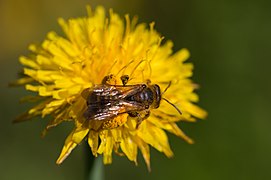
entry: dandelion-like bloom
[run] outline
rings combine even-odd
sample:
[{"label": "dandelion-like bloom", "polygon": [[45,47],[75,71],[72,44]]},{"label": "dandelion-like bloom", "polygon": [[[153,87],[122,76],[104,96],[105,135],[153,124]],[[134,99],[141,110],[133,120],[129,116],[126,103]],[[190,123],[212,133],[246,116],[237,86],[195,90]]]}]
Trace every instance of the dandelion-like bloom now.
[{"label": "dandelion-like bloom", "polygon": [[[190,143],[194,142],[175,124],[180,121],[195,121],[195,118],[203,118],[208,114],[193,103],[199,100],[194,91],[197,86],[188,78],[192,76],[193,64],[184,62],[189,56],[188,50],[182,49],[173,54],[172,49],[173,44],[170,40],[162,43],[163,38],[154,28],[154,23],[150,23],[149,27],[145,24],[137,24],[136,18],[130,19],[127,14],[124,19],[110,9],[108,19],[103,7],[97,7],[94,12],[88,7],[88,16],[68,20],[58,19],[65,34],[65,38],[51,31],[41,45],[31,45],[29,49],[33,52],[31,56],[19,58],[24,67],[24,77],[18,80],[17,84],[25,85],[26,90],[38,93],[27,100],[38,100],[38,104],[16,119],[17,122],[26,120],[36,116],[44,117],[50,115],[51,119],[44,132],[64,121],[73,121],[75,128],[68,136],[56,164],[62,163],[75,147],[83,141],[87,140],[94,156],[103,155],[103,162],[109,165],[112,161],[112,152],[121,155],[125,155],[130,160],[137,163],[137,155],[140,150],[149,169],[150,167],[150,145],[168,157],[172,157],[173,153],[170,147],[166,131],[172,133]],[[121,76],[128,75],[129,79],[126,85],[134,85],[150,83],[160,85],[162,96],[170,102],[162,99],[158,108],[150,108],[150,116],[145,119],[138,126],[136,118],[126,113],[119,113],[115,117],[101,120],[86,119],[87,103],[82,94],[86,89],[91,89],[102,83],[103,79],[111,74],[110,85],[122,85]],[[183,114],[178,113],[177,107]]]}]

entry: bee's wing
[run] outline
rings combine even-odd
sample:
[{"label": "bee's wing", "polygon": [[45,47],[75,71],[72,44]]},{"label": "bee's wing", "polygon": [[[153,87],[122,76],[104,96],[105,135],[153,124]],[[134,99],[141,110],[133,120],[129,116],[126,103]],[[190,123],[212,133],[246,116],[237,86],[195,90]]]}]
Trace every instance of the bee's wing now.
[{"label": "bee's wing", "polygon": [[82,97],[87,100],[89,96],[90,93],[95,93],[95,95],[100,96],[116,96],[118,93],[119,97],[119,98],[123,98],[129,95],[134,94],[137,92],[141,91],[143,89],[143,85],[142,84],[130,85],[123,86],[121,85],[110,85],[102,84],[100,85],[96,85],[90,88],[87,88],[82,91],[81,94]]},{"label": "bee's wing", "polygon": [[125,86],[114,86],[102,84],[103,85],[98,85],[91,88],[86,89],[80,94],[86,99],[87,103],[87,109],[84,114],[85,118],[88,120],[102,120],[111,119],[117,116],[117,115],[133,111],[137,111],[144,110],[145,106],[139,103],[133,101],[129,101],[125,100],[125,97],[135,94],[140,91],[145,87],[141,84]]},{"label": "bee's wing", "polygon": [[122,112],[124,112],[124,107],[122,107],[117,101],[114,101],[110,102],[106,102],[103,104],[96,102],[98,103],[91,103],[87,105],[87,109],[84,114],[87,120],[104,120],[115,117],[116,116]]},{"label": "bee's wing", "polygon": [[120,93],[122,95],[118,96],[121,98],[119,99],[124,99],[125,97],[133,95],[143,90],[146,86],[145,84],[136,84],[134,85],[119,86],[119,85],[114,86]]},{"label": "bee's wing", "polygon": [[121,114],[127,113],[133,111],[140,111],[145,109],[145,106],[139,103],[135,102],[119,100],[120,101],[115,101],[109,102],[101,107],[97,104],[89,104],[85,114],[84,114],[87,120],[99,120],[99,121],[108,119],[112,119]]}]

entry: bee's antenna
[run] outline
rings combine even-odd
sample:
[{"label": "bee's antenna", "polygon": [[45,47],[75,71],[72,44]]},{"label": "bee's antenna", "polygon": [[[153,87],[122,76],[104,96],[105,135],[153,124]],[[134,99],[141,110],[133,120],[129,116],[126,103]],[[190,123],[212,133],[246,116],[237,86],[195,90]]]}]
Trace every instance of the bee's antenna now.
[{"label": "bee's antenna", "polygon": [[[182,115],[182,113],[179,108],[168,100],[164,98],[161,98],[171,105],[177,110],[180,115]],[[168,90],[171,85],[171,81],[170,80],[167,86],[164,91],[163,91],[161,95],[162,95]]]},{"label": "bee's antenna", "polygon": [[[176,108],[178,107],[172,103],[168,100],[164,98],[161,98],[171,105],[177,110],[180,115],[182,115],[182,112],[178,109],[180,108]],[[166,89],[167,89],[167,88],[166,87]]]},{"label": "bee's antenna", "polygon": [[165,89],[162,93],[162,95],[166,92],[171,85],[171,81],[169,81],[169,83]]}]

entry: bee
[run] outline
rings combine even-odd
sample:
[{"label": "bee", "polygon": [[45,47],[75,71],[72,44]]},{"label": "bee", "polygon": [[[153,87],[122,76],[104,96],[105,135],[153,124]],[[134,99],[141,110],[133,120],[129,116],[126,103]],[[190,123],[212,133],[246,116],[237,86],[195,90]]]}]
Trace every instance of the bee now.
[{"label": "bee", "polygon": [[[159,108],[161,99],[165,100],[170,104],[174,106],[177,111],[181,114],[180,110],[173,104],[164,98],[162,98],[162,94],[159,85],[155,84],[151,84],[149,80],[145,83],[132,85],[127,85],[129,78],[128,74],[121,76],[122,85],[114,85],[107,83],[113,79],[114,75],[108,75],[103,79],[102,84],[94,85],[94,87],[86,89],[82,92],[82,96],[85,98],[87,107],[84,116],[87,121],[96,121],[103,122],[102,129],[110,129],[115,128],[121,125],[121,123],[112,123],[114,119],[121,115],[126,114],[133,118],[137,119],[136,130],[143,120],[147,119],[150,115],[150,110]],[[111,123],[111,125],[105,125]],[[166,89],[168,89],[169,85]]]}]

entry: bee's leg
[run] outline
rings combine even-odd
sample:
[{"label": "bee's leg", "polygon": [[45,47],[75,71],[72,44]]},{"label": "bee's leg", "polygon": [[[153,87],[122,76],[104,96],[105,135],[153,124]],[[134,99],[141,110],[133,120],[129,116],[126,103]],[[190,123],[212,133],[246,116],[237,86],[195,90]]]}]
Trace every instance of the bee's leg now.
[{"label": "bee's leg", "polygon": [[139,112],[133,111],[128,113],[130,117],[132,117],[136,118],[137,122],[136,127],[137,130],[138,128],[138,127],[141,123],[142,122],[142,118]]},{"label": "bee's leg", "polygon": [[135,111],[132,111],[128,113],[130,117],[138,117],[139,115],[139,113]]},{"label": "bee's leg", "polygon": [[129,77],[128,75],[123,75],[122,74],[121,79],[123,86],[124,86],[128,83]]},{"label": "bee's leg", "polygon": [[128,113],[130,117],[134,117],[138,119],[136,119],[137,121],[136,128],[137,130],[140,124],[141,124],[143,120],[147,119],[150,115],[150,111],[148,110],[146,110],[145,113],[141,113],[134,111]]},{"label": "bee's leg", "polygon": [[102,84],[113,84],[115,83],[111,81],[115,81],[115,76],[112,74],[108,74],[110,75],[105,76],[102,81]]},{"label": "bee's leg", "polygon": [[136,128],[137,130],[140,124],[141,124],[143,120],[147,119],[150,115],[150,111],[149,110],[145,111],[145,113],[143,117],[141,116],[140,115],[138,112],[139,116],[138,117],[137,120]]}]

